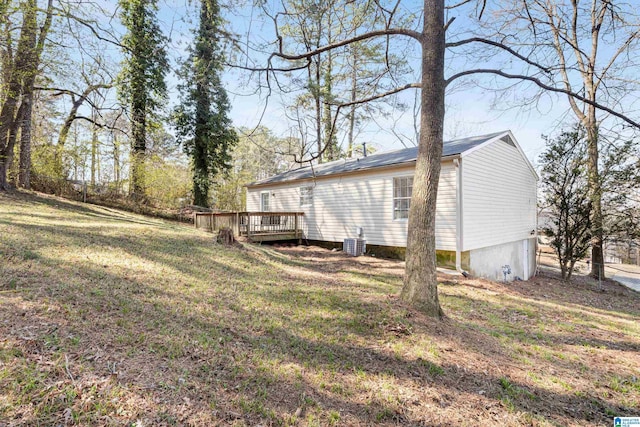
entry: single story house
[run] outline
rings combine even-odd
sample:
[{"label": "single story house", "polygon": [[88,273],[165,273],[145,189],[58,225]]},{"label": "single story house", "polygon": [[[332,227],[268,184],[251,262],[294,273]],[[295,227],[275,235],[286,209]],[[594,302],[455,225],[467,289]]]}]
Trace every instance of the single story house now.
[{"label": "single story house", "polygon": [[[442,166],[437,198],[436,243],[439,263],[448,264],[473,275],[494,279],[503,279],[503,267],[508,265],[511,272],[507,279],[520,278],[526,280],[536,272],[537,209],[537,173],[522,151],[510,130],[491,134],[448,141],[443,146]],[[309,241],[342,243],[345,238],[364,237],[368,251],[375,253],[378,248],[406,248],[408,219],[417,147],[398,150],[294,169],[247,185],[247,208],[248,212],[265,211],[304,211],[303,234]]]}]

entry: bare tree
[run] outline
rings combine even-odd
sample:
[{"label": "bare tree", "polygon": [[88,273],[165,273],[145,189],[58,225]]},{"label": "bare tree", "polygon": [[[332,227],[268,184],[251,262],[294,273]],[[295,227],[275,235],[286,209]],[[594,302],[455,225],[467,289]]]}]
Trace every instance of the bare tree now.
[{"label": "bare tree", "polygon": [[[72,106],[59,132],[55,155],[56,172],[63,177],[63,166],[62,155],[68,136],[71,126],[75,120],[84,120],[93,122],[94,126],[103,127],[107,124],[102,124],[97,121],[97,114],[93,114],[91,118],[80,114],[79,109],[89,98],[93,93],[108,89],[112,87],[112,83],[92,83],[86,78],[86,86],[82,93],[78,94],[70,91],[66,91],[71,98]],[[92,101],[92,111],[98,110],[97,106]],[[58,92],[61,94],[64,92]]]},{"label": "bare tree", "polygon": [[[303,90],[297,91],[295,86],[286,90],[299,92],[291,108],[295,118],[294,122],[301,129],[309,129],[314,139],[310,144],[314,144],[316,153],[325,153],[317,157],[318,161],[333,160],[337,157],[337,144],[330,102],[333,97],[333,86],[335,77],[334,60],[336,52],[330,50],[306,59],[307,65],[303,75],[296,77]],[[337,0],[284,0],[283,7],[287,12],[280,17],[279,28],[282,35],[291,47],[298,46],[308,51],[316,49],[325,44],[329,44],[340,35],[335,32],[337,16]]]},{"label": "bare tree", "polygon": [[[91,95],[97,93],[102,99],[101,92],[109,89],[113,87],[112,82],[91,82],[90,76],[83,72],[82,74],[86,84],[84,90],[80,93],[70,89],[47,87],[37,87],[38,91],[51,91],[51,96],[56,97],[68,96],[71,101],[71,107],[66,115],[62,126],[58,134],[57,141],[54,151],[54,159],[53,172],[56,177],[65,177],[63,155],[71,127],[76,120],[83,120],[89,122],[98,127],[110,127],[115,126],[106,120],[98,120],[102,115],[100,112],[101,108],[95,102],[91,100]],[[92,114],[88,116],[80,112],[81,107],[86,103],[91,107]]]},{"label": "bare tree", "polygon": [[[314,160],[319,162],[334,160],[352,152],[359,122],[371,122],[375,116],[381,116],[396,106],[387,106],[384,98],[360,104],[359,100],[395,88],[403,78],[412,73],[396,42],[391,50],[387,38],[379,37],[343,45],[295,62],[301,69],[291,70],[284,83],[278,81],[278,89],[295,100],[288,105],[287,116],[302,139],[306,142]],[[339,0],[325,2],[314,0],[283,0],[281,14],[266,9],[266,15],[276,15],[280,42],[289,51],[309,51],[354,37],[367,31],[385,27],[383,9],[372,0],[358,3]],[[342,142],[346,140],[346,154],[342,148]]]},{"label": "bare tree", "polygon": [[[427,314],[437,317],[442,315],[437,292],[435,232],[435,217],[437,190],[440,173],[443,137],[445,79],[444,74],[445,32],[444,13],[445,9],[444,0],[424,0],[420,27],[419,31],[406,28],[397,28],[393,26],[398,4],[386,8],[377,2],[378,12],[385,16],[385,24],[379,29],[362,33],[299,53],[287,53],[279,32],[278,19],[279,14],[275,14],[276,32],[278,43],[277,52],[272,53],[266,70],[268,78],[277,79],[276,72],[300,69],[300,62],[310,64],[313,58],[358,42],[394,36],[408,37],[418,42],[421,49],[421,83],[411,83],[358,100],[346,102],[336,106],[337,114],[343,108],[366,103],[412,88],[421,88],[421,128],[413,191],[409,216],[406,267],[404,285],[401,296],[404,300]],[[292,68],[277,65],[278,59],[294,63]],[[326,144],[318,155],[327,149]]]},{"label": "bare tree", "polygon": [[[106,118],[107,113],[115,111],[117,116],[122,114],[122,108],[116,104],[112,89],[114,87],[116,60],[109,56],[113,46],[121,47],[119,37],[115,35],[112,25],[105,22],[115,18],[110,12],[95,4],[75,4],[71,2],[60,1],[56,3],[55,11],[58,16],[56,39],[52,40],[52,45],[57,44],[55,51],[49,52],[56,55],[57,60],[50,60],[45,65],[48,71],[47,78],[38,89],[47,93],[64,113],[57,137],[57,143],[52,147],[53,159],[49,173],[57,178],[66,178],[67,171],[64,166],[64,156],[66,143],[73,123],[77,120],[85,121],[98,128],[110,128],[114,126],[113,122]],[[65,48],[59,49],[60,44]]]},{"label": "bare tree", "polygon": [[[633,3],[617,0],[503,0],[488,6],[486,12],[493,18],[479,22],[477,27],[449,41],[448,46],[466,57],[485,63],[489,61],[505,64],[499,69],[465,69],[450,79],[481,73],[532,83],[542,90],[565,94],[572,112],[586,132],[590,197],[592,206],[591,228],[592,242],[592,275],[604,277],[603,243],[604,239],[601,176],[599,164],[602,124],[605,119],[615,123],[626,123],[638,129],[638,122],[632,119],[630,105],[637,99],[638,87],[637,71],[638,59],[634,52],[640,41],[640,18]],[[536,103],[539,96],[526,90],[527,103]]]}]

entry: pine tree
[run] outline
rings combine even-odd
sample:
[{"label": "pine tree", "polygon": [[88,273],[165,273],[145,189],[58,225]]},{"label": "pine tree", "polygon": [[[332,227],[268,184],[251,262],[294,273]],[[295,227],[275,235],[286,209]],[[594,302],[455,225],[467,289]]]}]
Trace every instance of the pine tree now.
[{"label": "pine tree", "polygon": [[576,261],[585,256],[589,248],[591,238],[590,229],[591,225],[590,218],[592,207],[590,200],[588,182],[588,166],[586,159],[587,147],[584,130],[578,127],[573,131],[564,132],[555,139],[546,137],[547,149],[541,156],[543,187],[546,207],[551,215],[551,224],[544,231],[550,238],[550,245],[558,257],[562,278],[570,282]]},{"label": "pine tree", "polygon": [[160,107],[162,101],[166,99],[166,85],[164,80],[168,65],[166,51],[164,47],[166,38],[162,34],[156,19],[157,6],[155,0],[119,0],[122,11],[121,18],[124,25],[128,30],[122,41],[125,51],[126,59],[119,77],[118,87],[121,101],[129,106],[131,118],[132,136],[132,142],[130,176],[130,194],[135,198],[140,199],[144,197],[144,169],[146,145],[146,132],[149,121]]},{"label": "pine tree", "polygon": [[220,29],[221,23],[219,6],[216,0],[201,0],[199,28],[196,33],[195,42],[187,61],[183,65],[181,73],[184,83],[178,87],[182,96],[181,103],[176,109],[176,125],[178,142],[182,144],[185,151],[192,159],[193,171],[193,188],[194,204],[201,206],[209,206],[209,188],[212,177],[228,169],[231,158],[230,152],[237,141],[237,136],[228,114],[230,107],[227,94],[222,85],[220,74],[222,70],[223,58],[220,45]]}]

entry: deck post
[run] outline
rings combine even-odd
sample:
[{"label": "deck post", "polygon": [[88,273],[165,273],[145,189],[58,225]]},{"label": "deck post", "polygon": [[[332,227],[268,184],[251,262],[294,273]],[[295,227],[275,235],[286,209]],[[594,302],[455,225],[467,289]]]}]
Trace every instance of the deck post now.
[{"label": "deck post", "polygon": [[250,242],[251,228],[251,213],[249,212],[247,212],[247,238]]},{"label": "deck post", "polygon": [[236,236],[240,236],[240,213],[238,212],[236,212],[235,219],[235,223],[233,229]]}]

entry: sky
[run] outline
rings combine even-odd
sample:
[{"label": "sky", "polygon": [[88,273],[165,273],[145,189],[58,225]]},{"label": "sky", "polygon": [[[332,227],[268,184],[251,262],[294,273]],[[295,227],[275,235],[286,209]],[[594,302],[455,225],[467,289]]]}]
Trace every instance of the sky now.
[{"label": "sky", "polygon": [[[544,96],[535,108],[523,109],[518,108],[504,109],[496,108],[494,104],[500,105],[513,104],[513,99],[505,99],[503,103],[500,97],[512,97],[512,94],[502,94],[470,85],[447,92],[446,102],[445,139],[490,133],[508,129],[512,131],[531,162],[536,163],[537,156],[545,149],[542,134],[552,134],[560,130],[568,108],[566,100],[560,96]],[[278,133],[287,133],[285,110],[287,99],[274,92],[265,107],[265,98],[252,95],[245,95],[253,92],[253,88],[238,85],[238,72],[231,72],[226,78],[231,99],[232,109],[231,115],[236,125],[251,128],[260,122]],[[410,107],[405,113],[394,112],[391,117],[375,119],[358,137],[358,143],[365,142],[379,150],[384,151],[402,148],[408,144],[415,143],[414,121],[412,108],[416,94],[415,90],[409,90],[399,95],[401,100]],[[272,24],[255,12],[245,9],[235,9],[233,14],[226,15],[233,27],[240,32],[245,32],[250,27],[253,36],[273,40]],[[419,45],[414,41],[410,64],[415,70],[419,70]],[[457,24],[462,26],[466,24],[463,17],[458,17]],[[409,0],[407,8],[420,9]],[[396,135],[403,135],[402,142]]]},{"label": "sky", "polygon": [[[488,85],[472,81],[462,85],[452,85],[446,96],[445,139],[492,133],[508,129],[512,131],[530,161],[535,164],[544,147],[543,135],[556,135],[573,117],[568,111],[568,103],[564,95],[545,95],[539,98],[533,107],[522,108],[505,106],[517,104],[516,98],[527,98],[529,91],[533,97],[537,92],[523,85],[511,91],[500,92],[483,87]],[[246,72],[229,68],[224,74],[223,79],[231,101],[231,118],[237,127],[253,128],[260,125],[270,128],[276,135],[287,136],[289,127],[285,112],[291,98],[274,90],[268,100],[264,91],[257,93],[255,80],[249,81]],[[412,110],[416,93],[413,89],[399,95],[399,100],[409,106],[408,111],[393,110],[389,116],[377,118],[369,123],[358,136],[358,143],[366,142],[368,146],[384,151],[402,148],[409,144],[416,144]],[[162,0],[158,3],[161,28],[171,39],[168,49],[174,69],[179,60],[187,55],[187,47],[192,38],[191,29],[195,24],[194,6],[198,3],[181,0]],[[269,41],[274,39],[273,24],[252,8],[250,2],[243,5],[238,3],[232,8],[223,10],[230,28],[240,35],[239,44],[245,43],[247,39]],[[419,47],[415,41],[407,53],[408,64],[415,72],[419,70]],[[178,82],[174,74],[169,72],[170,105],[176,103],[178,98],[176,86]],[[470,23],[461,14],[452,25],[454,31],[463,28]],[[267,53],[259,54],[252,53],[253,63],[258,66],[266,64]],[[400,3],[408,10],[420,10],[417,0],[410,0]],[[452,69],[460,68],[459,59],[449,57],[447,67],[450,75]],[[229,62],[247,64],[242,57],[234,57]],[[489,67],[501,69],[504,64],[490,62]],[[105,6],[115,11],[115,1]],[[250,29],[250,36],[245,35]]]}]

